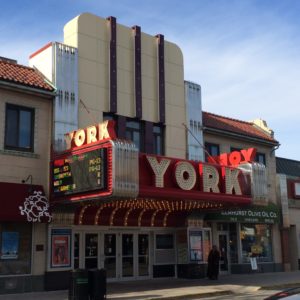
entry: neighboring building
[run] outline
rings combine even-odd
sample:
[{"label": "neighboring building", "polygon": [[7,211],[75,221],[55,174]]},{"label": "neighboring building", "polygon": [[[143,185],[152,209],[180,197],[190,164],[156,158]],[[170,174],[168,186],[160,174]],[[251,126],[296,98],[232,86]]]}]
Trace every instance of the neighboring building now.
[{"label": "neighboring building", "polygon": [[300,262],[300,211],[300,161],[293,160],[284,158],[276,157],[277,183],[277,194],[278,202],[281,206],[282,212],[282,238],[283,258],[285,266],[287,270],[299,270]]},{"label": "neighboring building", "polygon": [[49,163],[51,145],[52,107],[55,91],[53,87],[47,83],[42,75],[35,70],[18,64],[13,60],[0,58],[0,163],[1,167],[0,174],[0,196],[2,208],[0,214],[0,293],[8,293],[23,292],[35,290],[43,290],[47,248],[47,222],[51,219],[48,211]]},{"label": "neighboring building", "polygon": [[[266,272],[283,270],[282,255],[281,251],[280,222],[279,211],[276,205],[276,172],[275,151],[280,144],[273,138],[273,132],[267,127],[265,122],[246,122],[206,112],[203,112],[204,140],[206,149],[210,155],[214,157],[224,153],[229,153],[233,151],[237,151],[236,157],[238,157],[241,149],[255,148],[257,150],[256,154],[255,161],[261,163],[256,165],[258,174],[259,181],[267,180],[266,191],[262,189],[256,198],[254,189],[252,192],[252,206],[245,209],[223,211],[219,213],[206,215],[205,219],[212,228],[213,242],[219,246],[222,251],[221,271],[225,273],[242,273],[251,271],[251,257],[256,257],[260,271]],[[210,157],[206,154],[206,161],[212,161]],[[257,126],[260,123],[265,125],[262,127]],[[266,179],[264,179],[263,173],[266,173]],[[245,169],[242,163],[240,167]],[[265,194],[265,198],[261,196]]]}]

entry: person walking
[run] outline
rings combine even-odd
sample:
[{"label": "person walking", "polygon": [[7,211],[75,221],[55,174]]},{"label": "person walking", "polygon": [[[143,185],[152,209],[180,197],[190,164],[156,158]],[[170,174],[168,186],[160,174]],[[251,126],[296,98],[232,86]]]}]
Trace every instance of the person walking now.
[{"label": "person walking", "polygon": [[208,258],[208,264],[207,275],[209,279],[213,280],[217,280],[218,278],[219,273],[219,269],[220,253],[216,245],[213,245],[213,246],[209,253]]}]

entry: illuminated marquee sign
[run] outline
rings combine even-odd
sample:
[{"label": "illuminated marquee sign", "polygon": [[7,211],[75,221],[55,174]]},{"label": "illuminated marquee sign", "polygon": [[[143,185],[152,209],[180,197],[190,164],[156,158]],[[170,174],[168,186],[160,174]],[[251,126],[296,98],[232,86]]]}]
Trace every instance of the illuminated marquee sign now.
[{"label": "illuminated marquee sign", "polygon": [[243,149],[239,151],[234,151],[230,153],[223,153],[218,156],[208,157],[208,161],[211,163],[217,163],[221,165],[228,166],[237,166],[242,163],[251,162],[253,162],[255,158],[256,153],[256,149],[254,148],[250,148],[248,149]]},{"label": "illuminated marquee sign", "polygon": [[58,159],[53,161],[52,183],[53,181],[53,194],[56,196],[68,195],[76,193],[98,189],[104,189],[106,186],[106,179],[104,174],[106,166],[106,149],[102,148],[103,149],[97,149],[89,152],[73,155]]},{"label": "illuminated marquee sign", "polygon": [[233,203],[235,198],[238,201],[245,202],[249,201],[251,193],[250,178],[248,174],[243,173],[243,171],[232,167],[206,163],[197,163],[197,162],[157,156],[141,154],[139,163],[140,179],[140,187],[139,196],[144,197],[161,197],[179,199],[212,200],[213,199],[226,202],[225,196]]},{"label": "illuminated marquee sign", "polygon": [[[71,149],[60,155],[53,161],[52,174],[52,195],[55,201],[77,201],[93,199],[104,197],[130,198],[135,199],[142,198],[165,199],[198,200],[234,203],[251,203],[251,179],[249,173],[232,166],[239,162],[251,160],[255,152],[255,148],[227,154],[227,164],[212,164],[138,153],[138,149],[129,141],[117,140],[114,129],[114,121],[107,121],[100,124],[66,134],[68,144]],[[224,161],[226,156],[222,156]]]},{"label": "illuminated marquee sign", "polygon": [[67,146],[68,149],[73,148],[84,146],[97,142],[102,141],[109,139],[115,139],[116,137],[115,131],[114,128],[114,123],[116,123],[112,120],[107,120],[106,122],[100,123],[96,125],[90,126],[84,129],[79,129],[75,131],[65,134],[65,138]]}]

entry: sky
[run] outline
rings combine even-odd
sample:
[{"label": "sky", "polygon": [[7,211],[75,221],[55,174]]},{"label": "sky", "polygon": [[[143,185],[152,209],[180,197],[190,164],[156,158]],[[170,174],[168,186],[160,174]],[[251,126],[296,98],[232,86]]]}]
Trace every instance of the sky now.
[{"label": "sky", "polygon": [[202,85],[202,110],[245,121],[250,121],[257,118],[263,119],[274,132],[280,146],[275,155],[300,161],[300,85],[300,1],[296,0],[143,0],[136,1],[130,0],[12,0],[1,3],[0,20],[0,56],[16,59],[20,64],[28,65],[28,56],[52,40],[63,42],[63,27],[71,19],[84,12],[89,12],[102,17],[114,16],[120,24],[127,26],[140,25],[143,32],[153,35],[160,33],[164,35],[165,40],[175,43],[181,48],[184,58],[184,73],[185,79]]}]

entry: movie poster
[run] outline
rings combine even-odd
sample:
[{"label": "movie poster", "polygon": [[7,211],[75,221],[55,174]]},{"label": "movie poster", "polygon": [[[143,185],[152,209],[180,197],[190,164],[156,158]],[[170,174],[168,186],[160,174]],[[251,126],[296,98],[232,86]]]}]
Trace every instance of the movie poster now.
[{"label": "movie poster", "polygon": [[59,229],[54,229],[52,230],[51,239],[51,267],[70,267],[71,265],[71,248],[70,250],[71,242],[71,230]]},{"label": "movie poster", "polygon": [[189,233],[190,251],[190,260],[193,261],[202,261],[203,259],[202,239],[202,232],[200,231],[190,231]]},{"label": "movie poster", "polygon": [[1,259],[18,259],[19,238],[19,233],[17,232],[3,232],[2,235],[2,240],[1,255]]}]

